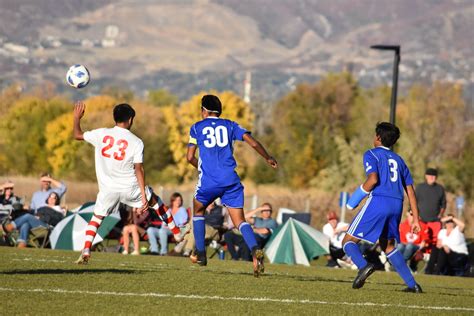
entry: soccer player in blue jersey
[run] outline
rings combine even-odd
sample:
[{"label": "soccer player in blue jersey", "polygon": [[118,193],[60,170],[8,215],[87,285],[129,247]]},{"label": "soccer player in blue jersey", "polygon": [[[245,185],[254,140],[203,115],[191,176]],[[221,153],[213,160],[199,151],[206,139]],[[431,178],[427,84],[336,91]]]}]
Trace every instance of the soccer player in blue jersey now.
[{"label": "soccer player in blue jersey", "polygon": [[374,148],[364,152],[363,161],[367,179],[352,195],[347,204],[348,209],[354,209],[369,194],[365,204],[353,220],[343,240],[343,248],[345,252],[352,260],[359,270],[358,274],[353,283],[353,289],[362,288],[367,278],[374,272],[374,265],[367,262],[361,253],[357,244],[362,240],[375,244],[378,239],[382,249],[386,254],[389,261],[407,285],[405,292],[421,293],[422,289],[416,282],[402,255],[396,248],[396,243],[400,241],[399,234],[399,226],[403,207],[404,191],[406,191],[414,219],[411,228],[414,233],[420,232],[420,228],[416,198],[411,175],[409,170],[402,158],[390,150],[400,136],[400,131],[395,125],[385,122],[377,124],[375,131]]},{"label": "soccer player in blue jersey", "polygon": [[[243,209],[244,203],[244,189],[235,170],[236,164],[233,154],[233,143],[237,140],[246,142],[263,157],[272,168],[277,168],[277,162],[256,139],[252,138],[251,133],[233,121],[219,118],[222,112],[222,106],[218,97],[214,95],[204,95],[201,101],[201,114],[203,119],[192,126],[190,130],[190,136],[187,153],[187,159],[189,163],[198,169],[199,175],[193,202],[194,206],[193,229],[197,259],[197,263],[203,266],[207,264],[205,244],[205,227],[204,214],[206,207],[216,199],[221,198],[222,204],[227,207],[233,223],[240,231],[247,245],[252,252],[253,260],[254,276],[258,277],[264,270],[263,261],[263,251],[258,246],[252,228],[245,220]],[[199,147],[199,159],[196,158],[196,151]]]}]

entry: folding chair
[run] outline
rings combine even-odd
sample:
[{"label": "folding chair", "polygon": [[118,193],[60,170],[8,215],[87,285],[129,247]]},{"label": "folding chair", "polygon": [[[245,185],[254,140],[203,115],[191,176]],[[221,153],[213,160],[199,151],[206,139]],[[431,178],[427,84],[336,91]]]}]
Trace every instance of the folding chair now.
[{"label": "folding chair", "polygon": [[28,245],[35,248],[44,248],[49,245],[49,236],[52,230],[52,227],[48,225],[47,227],[39,226],[32,229],[31,230],[29,236]]}]

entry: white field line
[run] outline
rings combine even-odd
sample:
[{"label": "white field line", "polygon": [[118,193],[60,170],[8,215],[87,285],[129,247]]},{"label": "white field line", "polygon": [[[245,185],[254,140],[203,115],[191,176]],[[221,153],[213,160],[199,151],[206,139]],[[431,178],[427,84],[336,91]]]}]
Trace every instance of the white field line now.
[{"label": "white field line", "polygon": [[49,293],[68,294],[77,295],[77,294],[94,295],[123,296],[140,297],[152,297],[169,298],[184,299],[207,300],[237,301],[270,302],[274,303],[295,304],[326,305],[340,305],[368,307],[382,307],[414,309],[452,311],[474,311],[474,308],[462,307],[434,306],[413,305],[393,304],[366,302],[334,302],[315,300],[280,299],[264,297],[228,297],[218,296],[196,295],[174,294],[150,292],[150,293],[113,292],[107,291],[90,291],[76,290],[54,289],[43,289],[39,288],[33,289],[11,288],[6,288],[0,287],[0,291],[9,292]]}]

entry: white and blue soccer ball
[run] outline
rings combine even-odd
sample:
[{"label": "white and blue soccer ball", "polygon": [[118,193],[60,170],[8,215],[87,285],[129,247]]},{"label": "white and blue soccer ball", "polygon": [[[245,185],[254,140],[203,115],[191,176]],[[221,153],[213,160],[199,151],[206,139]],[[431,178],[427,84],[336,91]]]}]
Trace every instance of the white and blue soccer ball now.
[{"label": "white and blue soccer ball", "polygon": [[83,88],[89,83],[90,79],[90,74],[88,70],[85,66],[78,64],[71,66],[68,71],[66,77],[66,81],[70,86],[78,89]]}]

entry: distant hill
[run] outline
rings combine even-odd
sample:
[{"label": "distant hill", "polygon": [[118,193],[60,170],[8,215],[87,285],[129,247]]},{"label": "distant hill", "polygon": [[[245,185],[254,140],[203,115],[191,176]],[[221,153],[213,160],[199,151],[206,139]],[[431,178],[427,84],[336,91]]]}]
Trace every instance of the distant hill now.
[{"label": "distant hill", "polygon": [[61,84],[66,70],[70,64],[83,63],[90,68],[96,86],[89,89],[90,94],[105,85],[125,86],[140,94],[151,88],[159,88],[164,86],[184,98],[211,85],[240,92],[246,70],[253,73],[254,92],[264,99],[275,99],[302,80],[313,80],[330,71],[350,70],[366,85],[390,82],[392,57],[390,53],[377,52],[369,49],[372,44],[391,43],[402,44],[401,87],[417,81],[445,80],[458,82],[470,89],[474,84],[474,49],[472,33],[474,26],[474,2],[470,0],[437,1],[403,0],[342,1],[322,0],[262,0],[256,1],[242,0],[188,1],[106,0],[0,0],[0,52],[1,86],[20,79],[28,84],[46,79]]}]

